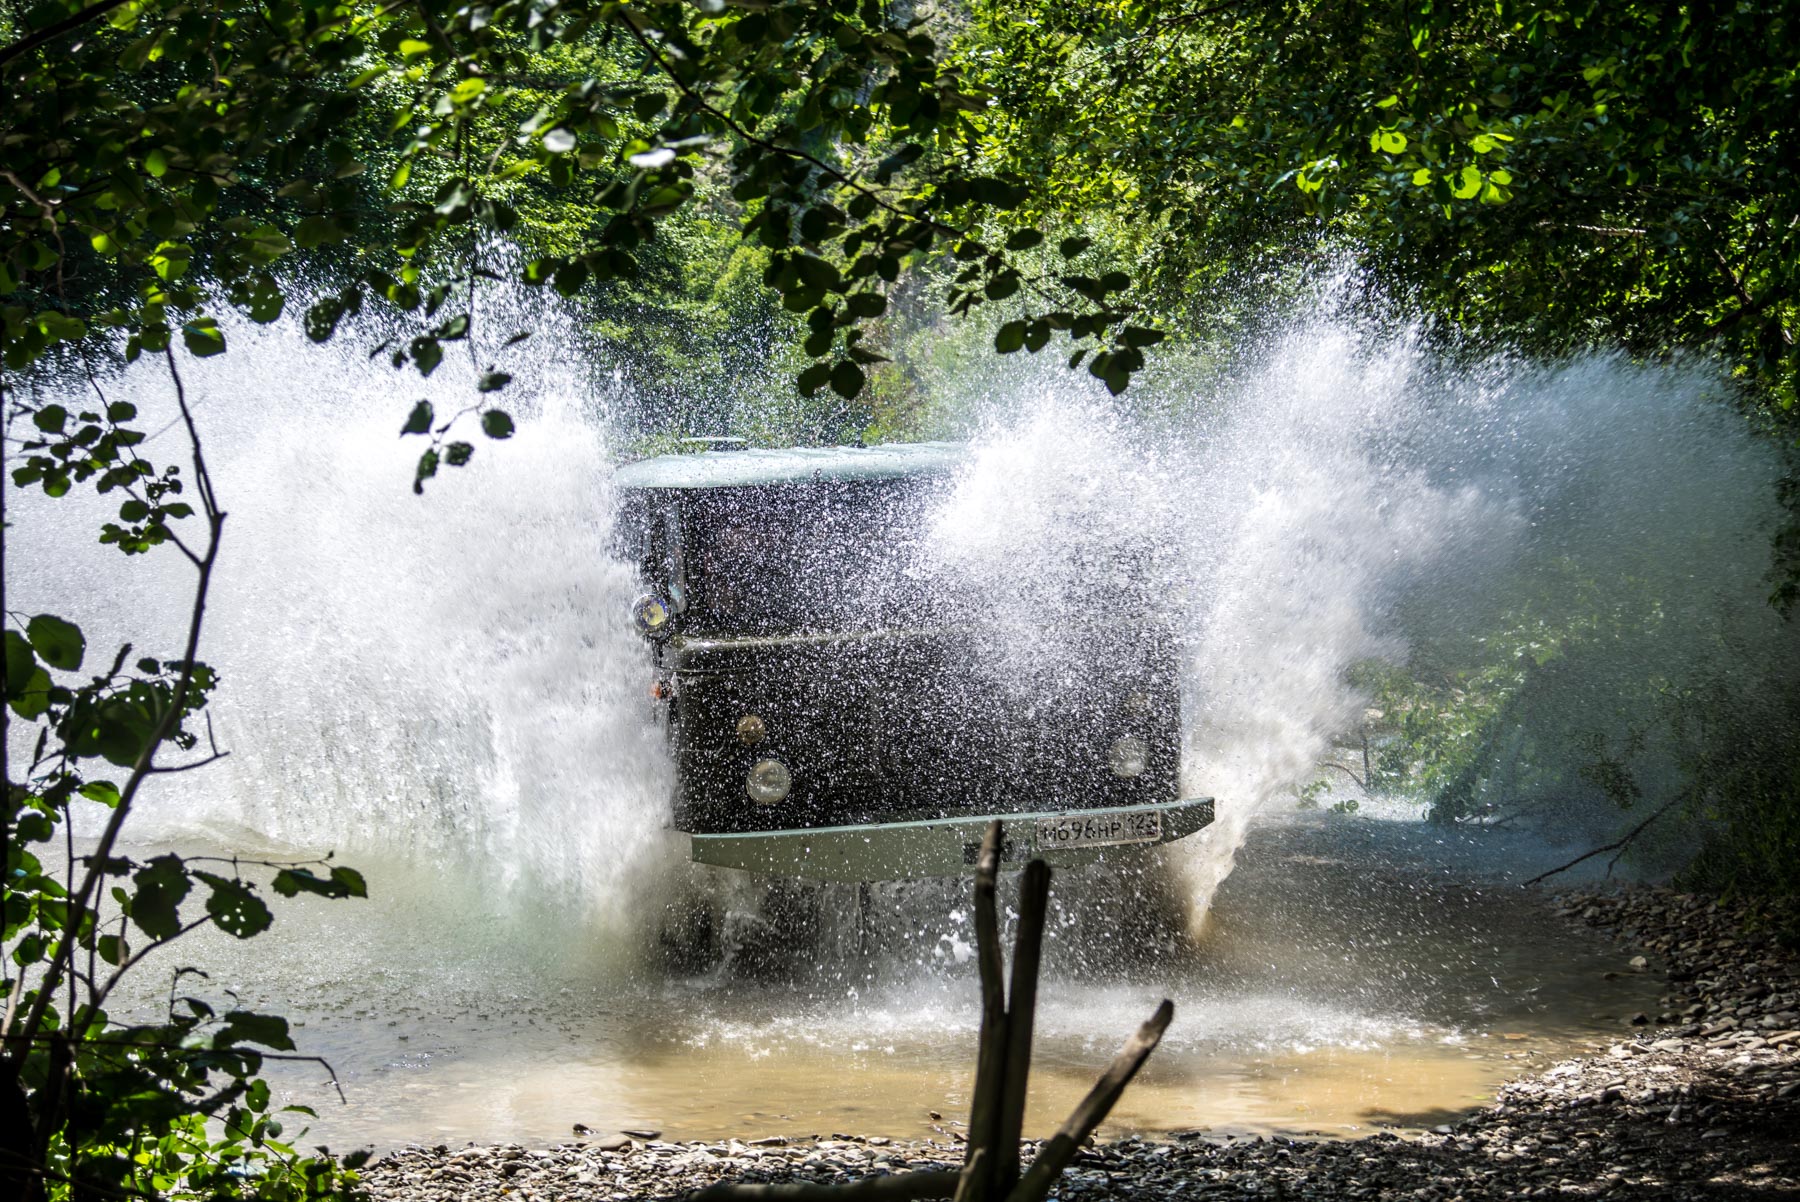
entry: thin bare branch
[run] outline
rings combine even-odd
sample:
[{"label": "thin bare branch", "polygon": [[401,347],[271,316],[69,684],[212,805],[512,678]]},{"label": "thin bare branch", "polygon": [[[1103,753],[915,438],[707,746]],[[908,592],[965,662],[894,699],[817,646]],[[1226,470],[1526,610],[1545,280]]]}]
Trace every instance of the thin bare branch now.
[{"label": "thin bare branch", "polygon": [[[165,353],[181,414],[189,434],[195,477],[206,513],[209,535],[207,548],[198,566],[181,671],[168,707],[139,754],[92,855],[82,881],[69,903],[72,915],[87,911],[140,788],[150,775],[156,754],[177,728],[193,677],[214,564],[219,550],[225,514],[217,508],[198,433],[172,351]],[[43,979],[20,1031],[26,1040],[9,1060],[15,1073],[23,1063],[26,1049],[39,1032],[59,981],[72,965],[79,925],[73,922],[57,942]]]},{"label": "thin bare branch", "polygon": [[226,751],[218,751],[197,761],[176,765],[154,767],[148,770],[148,775],[162,775],[182,773],[206,766],[229,756],[230,752]]},{"label": "thin bare branch", "polygon": [[1621,850],[1638,837],[1643,831],[1678,805],[1684,799],[1678,796],[1665,804],[1618,840],[1587,852],[1558,867],[1543,873],[1523,883],[1523,887],[1529,887],[1568,870],[1590,859],[1610,851]]},{"label": "thin bare branch", "polygon": [[1007,1202],[1041,1202],[1087,1139],[1111,1111],[1124,1090],[1157,1046],[1173,1015],[1173,1002],[1164,998],[1150,1019],[1145,1022],[1120,1051],[1106,1071],[1053,1137],[1041,1146],[1036,1158],[1017,1186],[1007,1196]]}]

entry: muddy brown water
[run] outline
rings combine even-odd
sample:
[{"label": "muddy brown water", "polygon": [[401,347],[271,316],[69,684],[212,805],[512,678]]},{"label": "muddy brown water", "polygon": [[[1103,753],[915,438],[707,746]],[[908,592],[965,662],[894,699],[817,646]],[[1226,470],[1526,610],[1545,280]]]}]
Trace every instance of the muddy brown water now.
[{"label": "muddy brown water", "polygon": [[[568,1140],[574,1128],[656,1130],[672,1140],[852,1133],[921,1138],[953,1131],[966,1113],[976,1036],[976,987],[959,892],[875,899],[907,938],[855,954],[820,936],[791,948],[806,970],[780,979],[747,979],[716,964],[700,970],[544,951],[579,933],[508,928],[500,918],[445,915],[399,899],[420,883],[396,866],[369,865],[371,902],[291,907],[260,948],[214,940],[183,951],[247,1005],[289,1015],[302,1050],[329,1059],[344,1092],[340,1102],[315,1065],[277,1064],[270,1075],[286,1101],[317,1109],[304,1142],[334,1146]],[[1128,955],[1147,923],[1171,921],[1107,881],[1060,874],[1054,887],[1068,902],[1048,937],[1026,1134],[1049,1134],[1159,997],[1173,998],[1177,1015],[1162,1045],[1111,1116],[1112,1133],[1342,1134],[1443,1124],[1489,1098],[1500,1081],[1622,1035],[1633,1012],[1653,1009],[1659,983],[1628,968],[1626,952],[1552,918],[1547,904],[1514,883],[1555,854],[1499,832],[1440,830],[1422,824],[1306,815],[1257,826],[1195,940]]]}]

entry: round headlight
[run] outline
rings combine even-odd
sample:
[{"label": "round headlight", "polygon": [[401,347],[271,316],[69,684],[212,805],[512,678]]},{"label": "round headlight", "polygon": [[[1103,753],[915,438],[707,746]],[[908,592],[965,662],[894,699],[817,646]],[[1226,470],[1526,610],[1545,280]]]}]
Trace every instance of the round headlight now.
[{"label": "round headlight", "polygon": [[746,747],[755,745],[763,741],[767,733],[765,721],[759,716],[751,713],[739,719],[735,728],[737,740]]},{"label": "round headlight", "polygon": [[1113,774],[1120,778],[1134,778],[1140,776],[1146,771],[1149,751],[1146,740],[1137,736],[1125,736],[1114,741],[1108,751],[1108,764]]},{"label": "round headlight", "polygon": [[761,805],[774,805],[785,799],[791,790],[791,776],[786,766],[774,759],[765,759],[754,764],[746,777],[746,794],[754,802]]},{"label": "round headlight", "polygon": [[635,601],[631,611],[633,623],[644,634],[653,638],[667,632],[671,616],[671,612],[668,603],[661,597],[648,593]]}]

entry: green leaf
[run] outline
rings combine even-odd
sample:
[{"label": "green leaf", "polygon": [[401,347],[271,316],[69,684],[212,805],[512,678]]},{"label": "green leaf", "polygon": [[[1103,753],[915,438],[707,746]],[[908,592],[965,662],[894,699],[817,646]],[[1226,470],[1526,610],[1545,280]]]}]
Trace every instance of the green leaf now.
[{"label": "green leaf", "polygon": [[117,966],[123,964],[130,954],[130,948],[119,935],[103,935],[96,940],[95,949],[100,959],[111,965]]},{"label": "green leaf", "polygon": [[1453,195],[1458,199],[1470,199],[1476,196],[1481,190],[1484,182],[1482,172],[1473,165],[1465,165],[1460,172],[1460,183],[1454,190]]},{"label": "green leaf", "polygon": [[995,336],[994,345],[996,351],[1002,354],[1012,353],[1022,349],[1025,343],[1026,322],[1022,320],[1013,320],[1002,325]]},{"label": "green leaf", "polygon": [[275,876],[272,886],[276,893],[284,897],[294,897],[302,892],[328,898],[367,897],[366,886],[361,875],[351,868],[334,867],[328,877],[321,877],[306,868],[283,869]]},{"label": "green leaf", "polygon": [[239,939],[246,939],[260,933],[271,925],[273,917],[265,904],[255,896],[252,886],[241,880],[196,870],[192,876],[208,885],[209,892],[205,905],[206,911],[219,928]]},{"label": "green leaf", "polygon": [[121,797],[118,787],[110,781],[98,780],[85,783],[76,791],[82,796],[111,808],[118,806]]},{"label": "green leaf", "polygon": [[442,361],[443,351],[441,344],[436,338],[421,336],[413,339],[408,346],[417,369],[421,376],[429,376]]},{"label": "green leaf", "polygon": [[13,828],[12,834],[20,843],[41,842],[49,840],[55,832],[55,824],[49,815],[35,811],[28,811],[19,817]]},{"label": "green leaf", "polygon": [[224,352],[226,348],[224,336],[213,319],[206,317],[199,317],[183,324],[182,329],[184,343],[191,354],[198,358],[210,357]]},{"label": "green leaf", "polygon": [[489,409],[481,414],[481,424],[483,432],[489,437],[495,439],[505,439],[511,437],[515,430],[513,419],[506,413],[497,409]]},{"label": "green leaf", "polygon": [[406,424],[400,427],[400,435],[403,439],[409,434],[431,434],[432,407],[430,401],[420,401],[406,417]]},{"label": "green leaf", "polygon": [[1009,251],[1022,251],[1031,249],[1041,244],[1045,237],[1040,231],[1029,229],[1022,229],[1012,233],[1005,241],[1005,249]]},{"label": "green leaf", "polygon": [[5,661],[5,688],[8,699],[21,695],[37,669],[36,658],[30,644],[20,632],[8,629],[4,635]]},{"label": "green leaf", "polygon": [[164,939],[176,936],[182,924],[177,908],[192,888],[182,860],[175,855],[166,854],[154,858],[132,877],[137,890],[133,895],[130,910],[131,921],[153,939]]},{"label": "green leaf", "polygon": [[505,387],[512,379],[510,374],[497,371],[488,371],[481,376],[478,382],[478,391],[485,393],[499,390]]},{"label": "green leaf", "polygon": [[39,430],[49,434],[59,434],[64,430],[68,416],[66,409],[62,405],[51,404],[40,407],[33,415],[33,423]]},{"label": "green leaf", "polygon": [[32,646],[40,657],[53,668],[68,671],[79,670],[84,656],[85,641],[80,629],[73,624],[52,615],[39,614],[29,620],[26,632]]},{"label": "green leaf", "polygon": [[798,389],[804,396],[811,397],[830,381],[832,372],[831,365],[819,363],[810,366],[802,371],[797,378],[796,382]]},{"label": "green leaf", "polygon": [[434,448],[425,451],[421,456],[416,469],[415,479],[413,487],[415,494],[423,495],[423,481],[435,476],[437,472],[439,463],[439,452]]},{"label": "green leaf", "polygon": [[1400,154],[1407,148],[1408,140],[1404,134],[1398,131],[1381,131],[1379,141],[1379,148],[1384,152],[1390,154]]},{"label": "green leaf", "polygon": [[43,667],[37,667],[32,672],[21,689],[16,691],[9,689],[8,704],[15,714],[28,721],[37,718],[47,711],[49,703],[49,691],[53,685],[47,671]]},{"label": "green leaf", "polygon": [[450,466],[459,467],[466,465],[472,457],[474,446],[468,442],[458,441],[449,443],[444,449],[444,459]]},{"label": "green leaf", "polygon": [[290,1035],[289,1022],[283,1017],[236,1010],[223,1015],[223,1026],[214,1034],[213,1043],[214,1048],[228,1048],[240,1043],[254,1043],[276,1051],[290,1051],[296,1048]]},{"label": "green leaf", "polygon": [[1076,236],[1063,239],[1059,245],[1059,250],[1063,257],[1068,258],[1076,257],[1092,246],[1092,239],[1086,237]]},{"label": "green leaf", "polygon": [[866,380],[865,374],[861,367],[851,361],[841,361],[832,367],[829,380],[831,388],[840,396],[846,399],[852,399],[860,393]]}]

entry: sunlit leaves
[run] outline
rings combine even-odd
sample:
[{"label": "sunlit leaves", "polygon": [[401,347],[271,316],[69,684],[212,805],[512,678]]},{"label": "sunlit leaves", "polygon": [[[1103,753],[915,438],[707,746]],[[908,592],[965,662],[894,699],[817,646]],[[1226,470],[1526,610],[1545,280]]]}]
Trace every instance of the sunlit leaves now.
[{"label": "sunlit leaves", "polygon": [[198,357],[207,357],[223,353],[226,348],[225,338],[214,319],[201,316],[182,324],[183,341],[189,352]]}]

